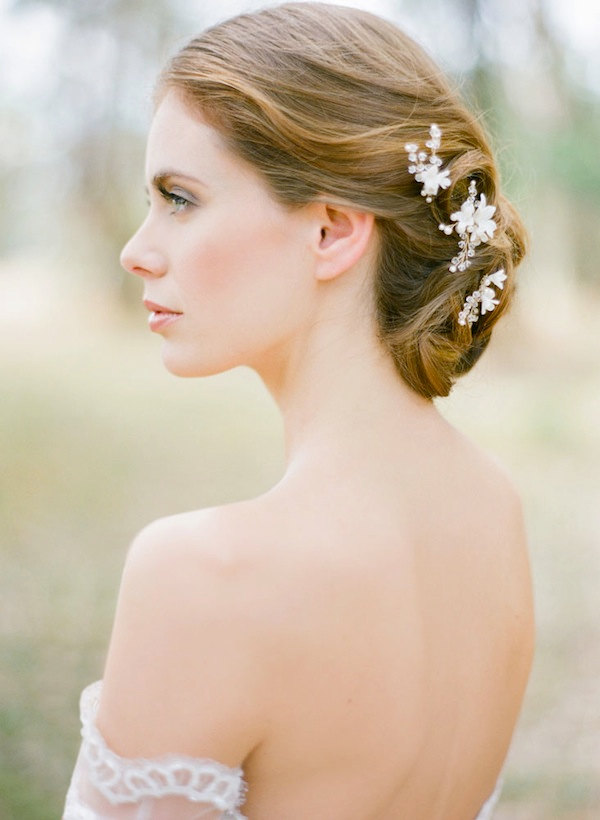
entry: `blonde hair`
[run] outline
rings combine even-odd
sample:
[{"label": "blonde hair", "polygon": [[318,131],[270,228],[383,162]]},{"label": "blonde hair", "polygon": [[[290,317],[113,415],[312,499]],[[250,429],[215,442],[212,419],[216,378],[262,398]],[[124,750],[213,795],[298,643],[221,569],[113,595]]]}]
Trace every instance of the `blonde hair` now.
[{"label": "blonde hair", "polygon": [[[525,232],[517,214],[500,192],[498,172],[486,137],[476,117],[468,111],[438,67],[416,43],[394,25],[366,11],[320,3],[294,2],[234,17],[201,33],[171,59],[159,79],[157,100],[171,88],[179,89],[187,102],[222,133],[231,149],[256,169],[268,183],[276,200],[290,207],[302,206],[326,194],[375,215],[379,241],[379,258],[374,280],[374,299],[379,340],[387,347],[402,378],[423,397],[447,396],[456,378],[470,369],[487,346],[493,326],[508,307],[514,288],[514,269],[525,253]],[[470,269],[450,274],[448,266],[457,249],[456,235],[448,237],[437,227],[465,201],[470,179],[496,208],[497,229],[491,241],[478,247]],[[408,168],[405,142],[424,144],[433,121],[444,133],[439,154],[451,176],[452,185],[427,204]],[[465,297],[477,288],[482,276],[503,267],[508,277],[497,308],[469,327],[457,324]]]}]

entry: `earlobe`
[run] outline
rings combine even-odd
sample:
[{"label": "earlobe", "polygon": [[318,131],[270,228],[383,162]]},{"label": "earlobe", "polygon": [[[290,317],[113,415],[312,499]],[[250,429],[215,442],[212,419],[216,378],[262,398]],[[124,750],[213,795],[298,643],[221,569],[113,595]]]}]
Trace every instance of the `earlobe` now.
[{"label": "earlobe", "polygon": [[373,232],[374,220],[374,214],[329,204],[323,204],[321,214],[320,239],[317,250],[318,262],[316,272],[317,278],[321,280],[332,279],[353,267],[365,253]]}]

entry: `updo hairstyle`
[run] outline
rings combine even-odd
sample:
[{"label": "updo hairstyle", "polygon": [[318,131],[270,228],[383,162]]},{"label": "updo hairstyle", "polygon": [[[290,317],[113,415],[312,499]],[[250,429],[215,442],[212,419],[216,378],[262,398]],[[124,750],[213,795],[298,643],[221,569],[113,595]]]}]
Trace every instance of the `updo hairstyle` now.
[{"label": "updo hairstyle", "polygon": [[[267,182],[276,200],[288,207],[299,207],[324,196],[374,214],[379,238],[379,255],[373,294],[379,339],[390,353],[402,378],[420,395],[429,398],[448,395],[457,377],[470,369],[487,346],[494,325],[508,307],[514,290],[514,269],[525,253],[525,232],[517,214],[499,190],[498,173],[487,139],[477,119],[467,110],[438,67],[414,41],[391,23],[365,11],[322,3],[294,2],[238,16],[212,27],[195,38],[172,58],[158,80],[156,101],[170,89],[178,89],[186,102],[222,134],[230,149],[253,166]],[[494,238],[477,248],[470,268],[452,273],[447,269],[458,248],[456,235],[448,236],[437,228],[467,199],[470,179],[496,208]],[[405,143],[425,144],[432,122],[442,129],[442,144],[438,152],[453,182],[428,205],[408,168]],[[477,288],[482,277],[503,267],[508,276],[497,307],[472,325],[461,326],[457,320],[465,298]]]}]

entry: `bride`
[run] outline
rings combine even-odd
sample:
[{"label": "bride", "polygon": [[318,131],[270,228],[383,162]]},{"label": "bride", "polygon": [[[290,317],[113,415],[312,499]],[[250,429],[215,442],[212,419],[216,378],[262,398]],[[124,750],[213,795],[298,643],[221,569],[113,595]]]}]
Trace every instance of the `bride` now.
[{"label": "bride", "polygon": [[158,519],[139,532],[128,552],[103,680],[85,688],[81,702],[82,744],[67,798],[64,818],[249,818],[253,820],[471,820],[490,816],[502,782],[500,774],[523,699],[533,654],[532,590],[519,500],[503,470],[442,418],[431,399],[448,394],[455,380],[477,362],[515,289],[515,269],[524,254],[523,225],[500,191],[496,165],[480,125],[422,49],[392,24],[364,11],[318,3],[289,3],[231,19],[199,35],[173,58],[159,79],[147,151],[148,216],[122,252],[122,265],[142,280],[151,331],[161,335],[163,364],[175,375],[202,377],[243,365],[255,369],[280,407],[285,427],[286,469],[279,483],[257,498]]}]

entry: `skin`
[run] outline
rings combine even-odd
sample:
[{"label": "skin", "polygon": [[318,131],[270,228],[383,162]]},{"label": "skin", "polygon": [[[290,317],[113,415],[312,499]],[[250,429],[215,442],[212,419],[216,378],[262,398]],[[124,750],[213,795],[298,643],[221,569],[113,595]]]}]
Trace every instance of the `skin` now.
[{"label": "skin", "polygon": [[504,760],[523,697],[533,654],[533,607],[528,560],[519,501],[503,471],[442,419],[435,407],[405,385],[377,340],[369,295],[378,241],[372,215],[324,200],[290,212],[276,202],[256,172],[226,148],[220,136],[171,91],[156,110],[148,142],[146,174],[151,208],[145,221],[123,250],[122,265],[143,280],[145,297],[183,314],[161,329],[163,362],[173,374],[201,377],[242,365],[255,368],[280,408],[285,426],[286,470],[277,485],[257,498],[161,519],[139,533],[128,554],[105,672],[97,725],[113,750],[128,758],[178,752],[243,766],[249,789],[243,812],[252,820],[472,820],[491,790]]}]

